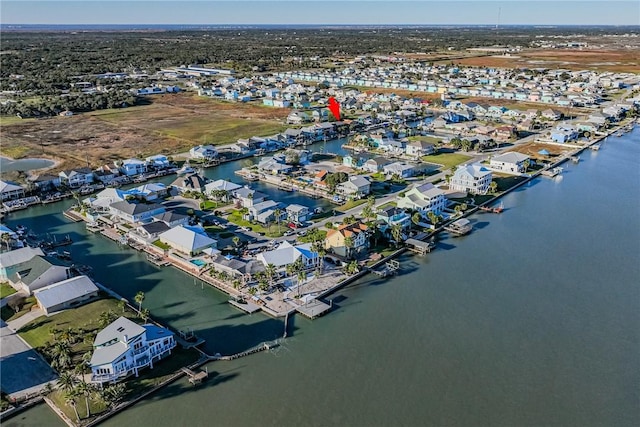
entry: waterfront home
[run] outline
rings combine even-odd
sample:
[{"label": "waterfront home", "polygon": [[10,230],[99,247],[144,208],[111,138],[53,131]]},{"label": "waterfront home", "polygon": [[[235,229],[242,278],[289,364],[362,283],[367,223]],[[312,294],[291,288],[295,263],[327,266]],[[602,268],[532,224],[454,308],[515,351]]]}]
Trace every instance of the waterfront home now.
[{"label": "waterfront home", "polygon": [[191,158],[198,159],[210,160],[215,158],[218,156],[218,152],[213,145],[199,145],[194,147],[189,150],[189,154]]},{"label": "waterfront home", "polygon": [[67,279],[71,276],[69,267],[56,258],[45,256],[35,256],[27,261],[11,267],[7,268],[7,278],[10,284],[17,290],[30,295],[36,290],[57,282]]},{"label": "waterfront home", "polygon": [[450,180],[449,186],[453,191],[469,192],[473,194],[486,194],[492,179],[492,172],[478,163],[474,163],[475,164],[462,165],[457,168]]},{"label": "waterfront home", "polygon": [[13,183],[4,181],[0,181],[0,195],[1,201],[5,201],[19,199],[25,197],[25,193],[24,189],[20,186]]},{"label": "waterfront home", "polygon": [[415,157],[421,157],[427,155],[433,154],[437,151],[434,145],[425,141],[416,140],[408,143],[405,148],[405,151],[407,155]]},{"label": "waterfront home", "polygon": [[[33,178],[28,178],[28,179],[38,191],[48,191],[56,189],[60,184],[60,177],[56,175],[47,174],[43,174]],[[94,175],[97,177],[94,171]]]},{"label": "waterfront home", "polygon": [[124,201],[128,195],[127,191],[114,188],[105,188],[105,189],[94,195],[83,200],[82,203],[89,206],[94,209],[98,211],[105,212],[110,210],[110,205],[117,202]]},{"label": "waterfront home", "polygon": [[83,275],[64,280],[41,288],[33,292],[34,296],[40,308],[48,315],[61,310],[77,307],[98,296],[98,288],[89,277]]},{"label": "waterfront home", "polygon": [[509,173],[521,173],[525,172],[525,162],[530,161],[530,157],[524,154],[517,152],[508,152],[495,156],[490,159],[490,167],[496,170]]},{"label": "waterfront home", "polygon": [[139,200],[148,201],[153,201],[162,198],[166,197],[168,194],[168,189],[165,184],[161,183],[147,183],[140,186],[125,191],[126,196],[132,196]]},{"label": "waterfront home", "polygon": [[383,166],[383,172],[387,178],[391,178],[395,175],[401,178],[407,178],[413,176],[416,172],[415,166],[402,162],[395,162]]},{"label": "waterfront home", "polygon": [[167,156],[159,154],[145,158],[146,166],[156,169],[165,169],[171,166],[170,162]]},{"label": "waterfront home", "polygon": [[164,206],[154,203],[143,203],[124,200],[125,201],[116,202],[109,205],[109,211],[114,218],[118,218],[130,223],[139,223],[148,222],[154,216],[165,212]]},{"label": "waterfront home", "polygon": [[312,121],[312,119],[307,113],[299,111],[292,111],[287,117],[287,123],[290,124],[300,124]]},{"label": "waterfront home", "polygon": [[210,259],[209,262],[212,266],[213,270],[224,272],[231,276],[233,278],[238,278],[246,282],[250,280],[256,273],[264,271],[266,266],[261,262],[254,259],[246,260],[228,256],[224,256],[217,254]]},{"label": "waterfront home", "polygon": [[338,184],[336,188],[337,192],[345,196],[360,197],[366,196],[370,193],[371,185],[369,181],[365,177],[358,175],[349,176],[348,180],[342,183]]},{"label": "waterfront home", "polygon": [[232,195],[237,201],[240,206],[248,208],[255,204],[263,202],[267,196],[264,194],[247,187],[241,187],[237,189],[232,191]]},{"label": "waterfront home", "polygon": [[36,249],[25,245],[25,247],[5,252],[0,253],[0,281],[5,281],[8,279],[8,275],[19,270],[19,266],[29,261],[37,256],[44,256],[42,249],[38,247]]},{"label": "waterfront home", "polygon": [[136,235],[142,237],[143,243],[151,242],[157,239],[159,235],[167,231],[171,228],[165,222],[161,221],[156,221],[138,226],[133,232],[128,235],[138,241],[141,239],[136,239]]},{"label": "waterfront home", "polygon": [[411,216],[406,212],[404,210],[394,206],[391,206],[377,211],[376,220],[378,228],[384,235],[389,236],[391,227],[396,225],[400,225],[401,229],[405,230],[411,227]]},{"label": "waterfront home", "polygon": [[215,192],[225,192],[225,199],[228,199],[231,193],[236,190],[241,188],[241,186],[235,183],[220,179],[215,181],[207,183],[205,186],[205,193],[215,197],[217,193]]},{"label": "waterfront home", "polygon": [[122,174],[126,176],[134,176],[142,174],[146,171],[146,166],[145,162],[134,158],[123,160],[121,165],[119,169]]},{"label": "waterfront home", "polygon": [[310,211],[308,207],[296,204],[290,204],[286,209],[287,219],[292,222],[298,224],[302,224],[309,220],[311,215]]},{"label": "waterfront home", "polygon": [[276,175],[286,175],[290,173],[294,170],[294,166],[287,164],[278,157],[265,157],[267,158],[262,158],[258,164],[258,169],[263,172],[267,174]]},{"label": "waterfront home", "polygon": [[[259,203],[254,203],[252,206],[248,207],[248,211],[244,218],[245,220],[256,221],[262,224],[267,224],[272,221],[279,221],[283,219],[286,214],[281,203],[270,200],[266,200]],[[279,218],[276,216],[277,210],[280,210]]]},{"label": "waterfront home", "polygon": [[170,186],[177,189],[181,193],[189,191],[194,192],[206,192],[205,187],[207,183],[207,179],[203,177],[197,173],[192,173],[179,177],[170,184]]},{"label": "waterfront home", "polygon": [[340,224],[337,228],[328,230],[325,238],[324,245],[325,249],[343,257],[348,258],[355,254],[363,253],[369,246],[369,229],[366,224],[360,222],[352,224]]},{"label": "waterfront home", "polygon": [[138,371],[148,366],[152,369],[153,363],[169,355],[176,344],[173,334],[166,329],[151,324],[139,325],[124,317],[120,317],[97,334],[93,344],[93,353],[90,363],[92,373],[91,382],[96,383],[109,383],[118,381],[132,374],[138,376]]},{"label": "waterfront home", "polygon": [[116,180],[116,178],[120,176],[120,172],[115,168],[111,168],[107,166],[103,166],[93,171],[95,179],[106,185],[110,184]]},{"label": "waterfront home", "polygon": [[169,246],[174,250],[190,257],[196,256],[208,248],[215,248],[217,244],[216,240],[209,237],[203,229],[196,227],[192,227],[181,225],[166,231],[158,236],[160,241]]},{"label": "waterfront home", "polygon": [[561,124],[556,127],[556,129],[551,132],[551,137],[552,141],[560,143],[564,143],[578,139],[579,134],[578,130],[573,125],[565,124]]},{"label": "waterfront home", "polygon": [[400,208],[414,210],[420,212],[423,217],[427,217],[427,213],[430,211],[436,214],[440,214],[448,204],[444,191],[430,183],[426,183],[424,184],[415,186],[406,192],[403,197],[400,197],[397,202],[397,207]]},{"label": "waterfront home", "polygon": [[259,253],[256,257],[265,267],[272,264],[279,269],[284,268],[288,265],[294,263],[299,259],[301,260],[302,264],[305,268],[313,268],[319,261],[318,253],[311,250],[311,244],[307,243],[294,246],[287,241],[283,241],[276,249]]},{"label": "waterfront home", "polygon": [[94,172],[89,168],[80,168],[78,169],[74,169],[66,170],[59,172],[59,176],[60,184],[66,186],[70,188],[78,188],[83,186],[89,184],[93,183],[94,179]]},{"label": "waterfront home", "polygon": [[329,110],[325,108],[319,108],[312,111],[312,119],[316,122],[323,122],[327,120],[328,120],[329,114]]},{"label": "waterfront home", "polygon": [[366,161],[362,166],[362,169],[368,172],[372,173],[376,173],[382,171],[383,167],[392,162],[384,157],[376,157]]}]

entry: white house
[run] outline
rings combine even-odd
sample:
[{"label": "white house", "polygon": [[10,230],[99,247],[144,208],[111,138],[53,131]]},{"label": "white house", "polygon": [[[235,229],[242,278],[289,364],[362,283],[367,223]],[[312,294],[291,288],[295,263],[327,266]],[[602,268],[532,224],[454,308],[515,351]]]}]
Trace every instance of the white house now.
[{"label": "white house", "polygon": [[283,268],[290,264],[292,264],[300,258],[304,267],[309,268],[315,266],[318,261],[318,253],[311,250],[311,244],[309,243],[294,246],[284,240],[277,249],[260,253],[255,257],[258,261],[262,262],[265,267],[269,264],[273,264],[278,268]]},{"label": "white house", "polygon": [[126,201],[122,201],[113,203],[109,206],[110,213],[115,217],[120,218],[130,223],[145,222],[149,221],[154,216],[165,212],[164,206],[153,203],[138,203]]},{"label": "white house", "polygon": [[359,175],[350,176],[348,180],[344,182],[339,184],[336,188],[338,192],[344,195],[360,197],[365,196],[370,192],[371,185],[369,181],[364,177]]},{"label": "white house", "polygon": [[205,186],[205,194],[209,195],[213,195],[214,192],[219,191],[224,191],[228,197],[230,193],[236,190],[241,188],[241,186],[235,183],[220,179],[215,181],[207,183]]},{"label": "white house", "polygon": [[213,145],[199,145],[190,149],[189,153],[191,158],[209,160],[214,158],[218,156],[218,152]]},{"label": "white house", "polygon": [[242,187],[232,191],[233,197],[239,202],[241,206],[249,208],[255,204],[263,202],[267,196],[264,194],[256,191],[247,187]]},{"label": "white house", "polygon": [[35,256],[28,261],[11,267],[7,270],[8,280],[15,289],[23,291],[30,295],[36,290],[52,284],[70,278],[70,269],[59,260],[55,258],[42,256]]},{"label": "white house", "polygon": [[286,211],[287,215],[287,219],[295,223],[303,223],[307,221],[310,217],[310,211],[308,207],[296,204],[292,204],[286,207]]},{"label": "white house", "polygon": [[146,166],[145,162],[134,158],[130,158],[132,159],[127,159],[123,161],[119,169],[122,174],[128,176],[133,176],[143,174],[146,170]]},{"label": "white house", "polygon": [[153,363],[169,355],[176,344],[173,333],[165,329],[151,324],[139,325],[124,317],[120,317],[97,334],[93,344],[93,354],[90,362],[92,373],[92,383],[104,383],[115,382],[133,374],[138,376],[138,371],[148,366],[152,369]]},{"label": "white house", "polygon": [[157,169],[162,169],[170,167],[170,162],[167,156],[163,155],[156,155],[145,158],[145,161],[147,165],[153,167]]},{"label": "white house", "polygon": [[405,150],[407,155],[415,157],[421,157],[427,155],[434,154],[436,150],[434,145],[425,141],[415,140],[417,141],[411,141],[406,145]]},{"label": "white house", "polygon": [[490,167],[493,169],[509,173],[521,173],[525,172],[525,162],[529,161],[529,156],[518,152],[507,152],[491,158],[490,163]]},{"label": "white house", "polygon": [[21,186],[10,183],[4,181],[0,181],[0,200],[2,201],[13,200],[25,197],[25,191]]},{"label": "white house", "polygon": [[71,188],[76,188],[81,187],[85,185],[93,183],[94,179],[94,172],[89,168],[80,168],[78,169],[67,170],[59,172],[60,183],[67,186]]},{"label": "white house", "polygon": [[450,189],[455,191],[468,192],[475,194],[486,194],[492,179],[492,172],[478,163],[468,165],[463,165],[459,166],[450,180]]},{"label": "white house", "polygon": [[444,191],[436,187],[430,183],[426,183],[421,185],[413,187],[405,193],[404,197],[399,198],[397,202],[397,207],[399,208],[416,210],[426,217],[427,212],[431,211],[439,215],[447,205],[448,201],[444,194]]},{"label": "white house", "polygon": [[175,250],[189,256],[194,256],[199,254],[204,250],[208,248],[215,247],[217,245],[217,241],[209,237],[204,230],[199,229],[182,225],[179,225],[159,235],[159,241],[168,245]]},{"label": "white house", "polygon": [[39,289],[34,292],[34,296],[38,302],[38,306],[48,315],[55,312],[66,309],[76,307],[84,303],[93,298],[97,297],[99,289],[87,276],[82,275],[61,281]]},{"label": "white house", "polygon": [[410,177],[414,175],[416,171],[415,166],[408,164],[404,162],[395,162],[383,166],[383,173],[389,178],[395,175],[399,176],[401,178],[406,178]]}]

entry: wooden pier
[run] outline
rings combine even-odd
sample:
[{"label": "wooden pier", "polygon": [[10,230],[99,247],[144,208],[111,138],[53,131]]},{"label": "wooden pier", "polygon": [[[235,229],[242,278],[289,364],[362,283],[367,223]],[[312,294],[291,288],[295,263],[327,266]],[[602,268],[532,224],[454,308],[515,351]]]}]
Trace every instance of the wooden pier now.
[{"label": "wooden pier", "polygon": [[70,220],[74,222],[78,222],[83,221],[83,217],[71,209],[70,209],[63,211],[63,216]]},{"label": "wooden pier", "polygon": [[170,263],[165,257],[157,255],[149,254],[147,256],[147,260],[154,265],[158,266],[159,267],[165,266],[170,264]]},{"label": "wooden pier", "polygon": [[301,314],[310,319],[314,319],[326,313],[331,309],[331,305],[315,299],[305,304],[296,308],[296,311]]},{"label": "wooden pier", "polygon": [[390,260],[385,263],[385,264],[383,269],[379,270],[371,270],[373,273],[378,275],[382,277],[385,277],[391,275],[396,274],[400,267],[399,265],[399,261],[395,260]]},{"label": "wooden pier", "polygon": [[204,379],[208,378],[208,369],[206,366],[204,371],[195,372],[188,368],[184,367],[180,369],[183,372],[189,377],[189,382],[193,385],[200,384]]}]

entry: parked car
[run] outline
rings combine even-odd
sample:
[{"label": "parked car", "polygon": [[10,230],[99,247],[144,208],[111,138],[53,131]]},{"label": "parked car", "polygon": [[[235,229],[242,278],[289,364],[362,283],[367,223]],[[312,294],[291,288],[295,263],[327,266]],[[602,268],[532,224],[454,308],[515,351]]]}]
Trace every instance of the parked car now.
[{"label": "parked car", "polygon": [[250,232],[252,230],[248,227],[244,226],[240,227],[239,228],[239,229],[246,232]]}]

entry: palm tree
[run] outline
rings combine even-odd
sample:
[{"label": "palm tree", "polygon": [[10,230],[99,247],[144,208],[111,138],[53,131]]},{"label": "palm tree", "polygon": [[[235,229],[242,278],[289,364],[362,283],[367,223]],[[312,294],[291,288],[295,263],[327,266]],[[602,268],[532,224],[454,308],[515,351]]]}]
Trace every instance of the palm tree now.
[{"label": "palm tree", "polygon": [[392,224],[390,228],[390,232],[393,239],[396,247],[400,245],[399,244],[402,240],[403,235],[402,231],[402,227],[401,224]]},{"label": "palm tree", "polygon": [[138,305],[138,310],[140,313],[141,309],[141,305],[145,298],[145,296],[144,292],[140,291],[135,295],[134,300]]},{"label": "palm tree", "polygon": [[114,321],[117,317],[115,313],[111,310],[103,312],[102,312],[99,317],[99,324],[101,328],[104,328]]},{"label": "palm tree", "polygon": [[60,374],[57,383],[58,387],[64,391],[69,392],[74,389],[77,382],[77,378],[68,372],[64,372]]},{"label": "palm tree", "polygon": [[282,210],[278,208],[274,210],[274,214],[278,228],[278,233],[280,233],[280,221],[282,213]]},{"label": "palm tree", "polygon": [[345,254],[346,258],[350,258],[351,254],[351,252],[354,246],[354,242],[352,237],[348,236],[344,238]]},{"label": "palm tree", "polygon": [[438,221],[438,216],[432,211],[428,211],[427,214],[427,216],[430,222],[435,226],[437,225]]},{"label": "palm tree", "polygon": [[268,279],[269,283],[271,283],[276,274],[277,268],[276,270],[276,266],[273,264],[270,263],[266,266],[265,271],[266,275]]},{"label": "palm tree", "polygon": [[298,298],[300,295],[300,284],[307,279],[307,275],[305,270],[299,270],[297,274],[297,278]]},{"label": "palm tree", "polygon": [[412,222],[414,225],[418,225],[421,221],[421,216],[419,212],[415,212],[412,216],[411,218]]},{"label": "palm tree", "polygon": [[[489,186],[489,190],[491,193],[495,193],[497,189],[498,186],[496,181],[495,180],[491,182]],[[526,172],[526,169],[525,170]]]},{"label": "palm tree", "polygon": [[85,382],[81,382],[77,385],[76,389],[78,393],[84,395],[85,399],[87,417],[91,416],[89,402],[90,398],[96,391],[93,385],[89,383]]},{"label": "palm tree", "polygon": [[122,299],[118,301],[118,307],[121,308],[121,309],[123,313],[125,312],[126,304],[126,300]]},{"label": "palm tree", "polygon": [[150,316],[150,312],[149,309],[145,308],[139,312],[140,318],[146,323]]},{"label": "palm tree", "polygon": [[102,399],[110,406],[119,402],[124,396],[126,390],[126,386],[122,382],[117,384],[109,385],[102,390],[101,395]]},{"label": "palm tree", "polygon": [[233,236],[232,240],[236,249],[239,247],[240,241],[240,237],[236,236]]}]

